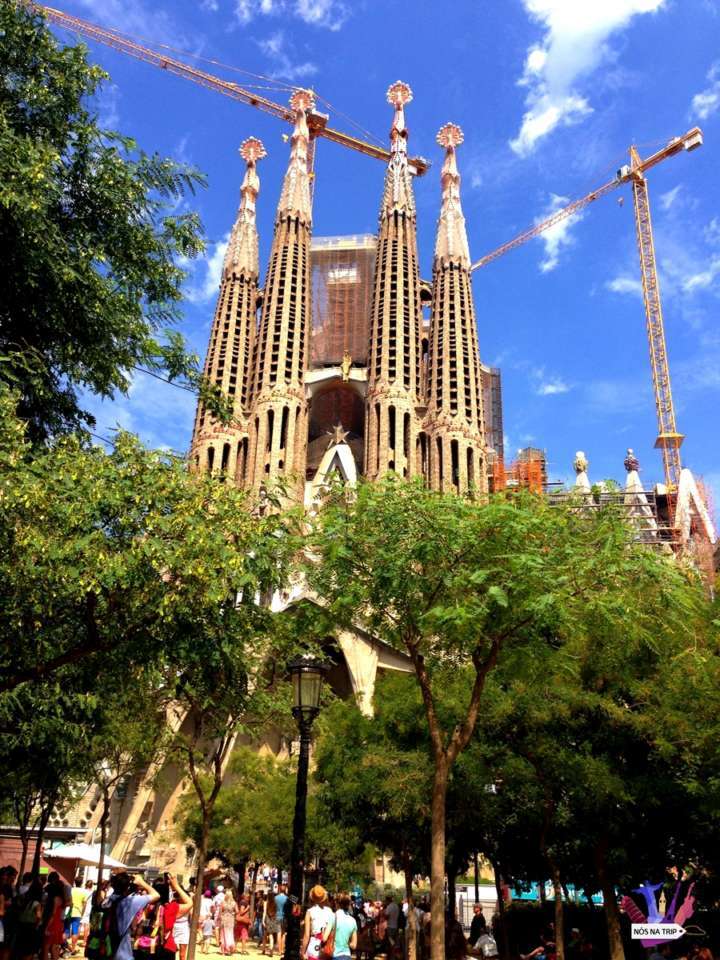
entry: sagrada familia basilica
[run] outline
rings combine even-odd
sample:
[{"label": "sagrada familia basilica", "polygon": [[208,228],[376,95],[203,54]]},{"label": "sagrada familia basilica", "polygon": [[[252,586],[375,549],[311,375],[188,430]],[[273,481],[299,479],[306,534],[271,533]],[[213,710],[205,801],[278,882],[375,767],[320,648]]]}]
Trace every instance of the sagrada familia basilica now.
[{"label": "sagrada familia basilica", "polygon": [[[413,97],[407,84],[396,82],[387,91],[394,113],[391,131],[391,153],[381,198],[378,237],[329,238],[312,243],[312,174],[308,166],[309,133],[306,115],[313,106],[312,93],[298,89],[290,100],[295,118],[290,159],[280,195],[264,288],[260,287],[256,204],[259,188],[257,162],[266,154],[259,139],[247,139],[240,150],[248,167],[241,188],[241,202],[227,252],[205,366],[206,376],[235,401],[235,418],[229,427],[216,422],[202,403],[197,408],[190,460],[196,469],[224,473],[240,486],[258,491],[281,477],[308,507],[331,470],[352,481],[360,475],[372,480],[391,470],[406,478],[422,476],[432,488],[463,493],[487,490],[488,438],[483,408],[483,370],[479,359],[469,255],[455,150],[464,138],[459,127],[448,122],[436,136],[445,153],[441,176],[442,196],[431,282],[421,280],[418,262],[416,210],[404,110]],[[423,304],[430,304],[430,324],[424,323]]]},{"label": "sagrada familia basilica", "polygon": [[[359,476],[374,480],[391,471],[406,478],[421,477],[431,488],[465,495],[486,492],[493,458],[503,456],[499,372],[480,363],[470,273],[471,263],[461,202],[456,150],[464,138],[459,127],[448,122],[436,137],[445,154],[441,172],[442,195],[430,282],[421,279],[418,261],[413,176],[404,111],[412,96],[408,85],[396,81],[387,92],[392,109],[391,152],[380,203],[378,236],[312,238],[312,178],[307,114],[313,107],[312,93],[298,89],[290,99],[295,118],[290,158],[280,194],[265,281],[261,288],[256,209],[259,186],[257,164],[266,153],[259,139],[247,139],[240,150],[246,165],[239,209],[226,255],[205,366],[206,376],[235,402],[231,424],[219,424],[202,402],[198,405],[190,450],[191,468],[221,475],[257,496],[281,479],[293,500],[311,509],[333,471],[352,484]],[[152,872],[170,869],[187,877],[192,871],[193,853],[175,827],[174,813],[185,786],[179,771],[170,766],[134,777],[114,796],[110,824],[111,855]],[[410,671],[407,659],[358,627],[328,639],[329,683],[338,696],[356,698],[362,710],[370,711],[377,674],[383,670]],[[625,493],[592,493],[584,453],[576,455],[574,496],[591,505],[596,497],[618,497],[643,541],[664,546],[657,502],[644,493],[631,450],[625,462],[628,479]],[[75,811],[78,824],[67,836],[94,840],[100,813],[97,790],[92,786]],[[690,471],[682,471],[677,507],[687,540],[693,523],[692,503],[701,504]],[[280,608],[303,591],[300,583],[272,602]],[[270,734],[264,746],[276,754],[289,746]],[[710,543],[715,538],[706,510],[703,518]]]}]

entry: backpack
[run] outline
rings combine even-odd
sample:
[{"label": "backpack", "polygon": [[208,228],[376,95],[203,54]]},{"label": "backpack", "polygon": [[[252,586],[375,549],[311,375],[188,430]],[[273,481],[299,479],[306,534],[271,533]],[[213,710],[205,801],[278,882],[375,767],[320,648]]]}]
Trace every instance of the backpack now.
[{"label": "backpack", "polygon": [[104,905],[91,911],[90,926],[85,954],[88,960],[108,960],[114,956],[125,932],[119,930],[118,922],[117,907],[120,898],[115,898],[108,907]]},{"label": "backpack", "polygon": [[477,945],[480,949],[481,954],[483,958],[494,958],[498,956],[498,951],[497,944],[494,938],[491,934],[487,933],[480,938]]}]

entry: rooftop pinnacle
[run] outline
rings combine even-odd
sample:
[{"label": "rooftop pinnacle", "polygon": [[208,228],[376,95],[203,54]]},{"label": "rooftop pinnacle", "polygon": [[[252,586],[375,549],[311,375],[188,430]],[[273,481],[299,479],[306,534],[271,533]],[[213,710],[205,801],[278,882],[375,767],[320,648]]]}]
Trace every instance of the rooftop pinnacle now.
[{"label": "rooftop pinnacle", "polygon": [[256,162],[267,155],[262,143],[258,138],[250,137],[243,142],[239,150],[240,155],[246,163],[246,172],[240,188],[241,198],[238,214],[232,231],[224,263],[224,275],[243,272],[257,276],[259,272],[258,251],[258,241],[256,225],[256,201],[260,186],[260,182],[256,170]]},{"label": "rooftop pinnacle", "polygon": [[276,217],[295,216],[308,223],[311,221],[311,204],[310,177],[308,167],[308,147],[310,137],[306,113],[314,107],[314,95],[311,90],[299,89],[292,94],[289,103],[295,114],[295,124],[291,139],[292,144],[290,158],[283,184]]},{"label": "rooftop pinnacle", "polygon": [[464,136],[460,127],[452,123],[447,123],[439,131],[436,138],[439,145],[443,146],[446,152],[441,174],[442,196],[441,210],[439,219],[435,251],[435,257],[447,263],[453,262],[469,269],[470,258],[464,217],[460,199],[460,178],[456,161],[456,147],[463,142]]},{"label": "rooftop pinnacle", "polygon": [[394,115],[390,133],[391,145],[391,155],[386,176],[381,216],[397,211],[414,216],[415,210],[411,175],[407,160],[407,146],[408,132],[405,125],[404,106],[412,100],[412,92],[408,84],[397,80],[387,90],[387,100],[394,108]]}]

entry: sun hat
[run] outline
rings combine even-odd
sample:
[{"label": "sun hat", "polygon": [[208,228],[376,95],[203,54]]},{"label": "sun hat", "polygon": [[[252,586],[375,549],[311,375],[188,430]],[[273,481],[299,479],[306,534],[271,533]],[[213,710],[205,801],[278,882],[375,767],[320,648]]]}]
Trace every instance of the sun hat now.
[{"label": "sun hat", "polygon": [[311,889],[309,893],[310,900],[315,904],[321,904],[327,900],[327,892],[324,887],[318,884]]}]

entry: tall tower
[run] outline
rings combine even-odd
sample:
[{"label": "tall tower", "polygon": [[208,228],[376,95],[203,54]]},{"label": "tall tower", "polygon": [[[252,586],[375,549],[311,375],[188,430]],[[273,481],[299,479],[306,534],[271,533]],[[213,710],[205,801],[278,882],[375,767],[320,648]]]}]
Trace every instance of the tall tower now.
[{"label": "tall tower", "polygon": [[368,376],[365,460],[367,478],[375,479],[391,470],[402,476],[410,477],[420,472],[416,446],[418,439],[416,412],[420,387],[420,338],[422,317],[417,255],[416,214],[411,175],[408,164],[404,106],[412,100],[412,94],[408,85],[398,81],[388,89],[387,100],[395,108],[391,134],[391,157],[387,169],[379,218],[379,229],[371,322]]},{"label": "tall tower", "polygon": [[304,386],[311,318],[311,198],[308,162],[309,132],[305,113],[315,105],[311,91],[297,90],[290,99],[295,118],[290,159],[284,180],[276,216],[273,241],[267,273],[256,349],[252,424],[252,483],[257,489],[265,481],[294,476],[300,486],[304,481],[307,443],[307,408]]},{"label": "tall tower", "polygon": [[485,491],[487,486],[480,363],[470,273],[470,258],[464,219],[460,199],[460,178],[456,162],[456,147],[464,141],[462,131],[457,125],[448,123],[438,132],[437,141],[446,151],[441,174],[442,198],[433,265],[433,289],[428,366],[428,406],[426,429],[429,439],[429,477],[432,488],[465,494],[473,489]]},{"label": "tall tower", "polygon": [[226,394],[234,399],[234,416],[232,422],[225,426],[215,421],[203,402],[198,403],[190,452],[191,464],[195,469],[224,473],[241,485],[246,483],[249,451],[248,416],[252,376],[252,355],[256,324],[259,273],[256,216],[256,201],[260,184],[256,169],[257,161],[267,154],[262,143],[256,137],[244,140],[239,152],[246,163],[246,171],[241,187],[241,199],[224,262],[220,289],[204,367],[205,376]]}]

